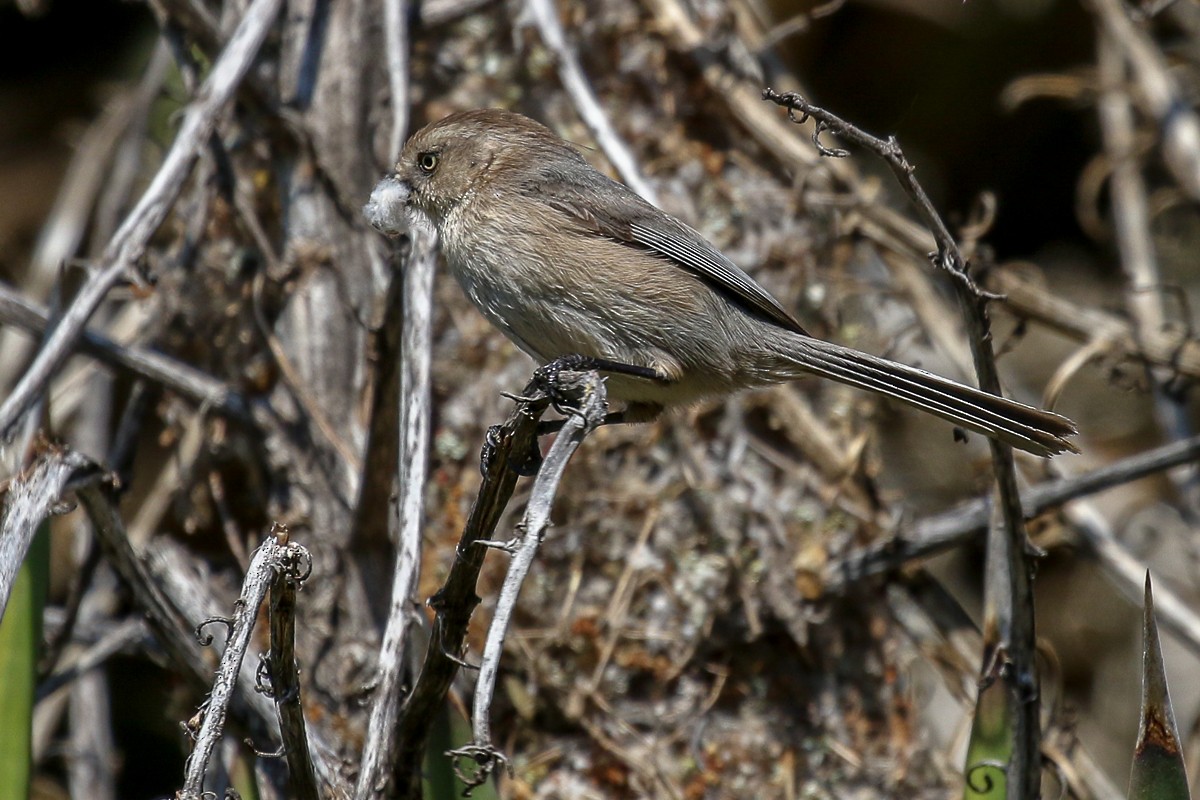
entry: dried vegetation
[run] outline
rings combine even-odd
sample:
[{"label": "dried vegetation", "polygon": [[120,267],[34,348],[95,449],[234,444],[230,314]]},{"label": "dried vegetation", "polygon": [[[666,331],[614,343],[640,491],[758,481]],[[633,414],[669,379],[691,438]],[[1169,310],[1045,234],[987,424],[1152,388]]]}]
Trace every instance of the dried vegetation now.
[{"label": "dried vegetation", "polygon": [[[859,148],[847,159],[822,158],[805,128],[760,98],[764,87],[803,89],[772,45],[858,4],[795,7],[781,28],[756,1],[612,0],[579,3],[395,2],[407,26],[398,51],[385,40],[387,14],[373,3],[148,1],[159,29],[137,78],[120,87],[81,137],[42,236],[0,288],[0,370],[9,486],[26,487],[52,468],[75,468],[86,510],[57,518],[62,542],[42,677],[50,681],[122,629],[124,658],[187,680],[152,692],[180,720],[200,703],[215,657],[160,643],[162,619],[123,629],[144,612],[137,581],[164,589],[182,630],[231,609],[254,550],[274,521],[311,553],[312,571],[296,601],[301,693],[322,797],[403,795],[386,760],[375,784],[357,775],[365,745],[400,748],[371,731],[394,573],[388,507],[396,471],[399,274],[408,246],[381,241],[358,214],[398,135],[459,108],[501,104],[532,115],[583,147],[596,165],[645,182],[662,206],[701,230],[820,334],[961,379],[974,380],[969,332],[946,271],[929,262],[936,243],[880,161]],[[521,592],[492,703],[494,744],[511,760],[499,788],[509,798],[942,797],[960,789],[976,681],[1008,656],[977,628],[996,619],[994,591],[980,613],[980,552],[929,561],[948,546],[982,541],[993,471],[987,444],[842,387],[810,382],[705,405],[646,426],[598,429],[575,455],[556,494],[551,527]],[[1131,485],[1125,482],[1196,459],[1187,395],[1198,347],[1183,298],[1193,289],[1200,145],[1193,108],[1200,16],[1192,2],[1160,3],[1146,21],[1120,0],[1092,0],[1097,60],[1068,75],[1013,76],[1007,101],[1068,96],[1081,115],[1100,111],[1096,153],[1079,179],[1079,213],[1124,271],[1112,282],[1046,248],[1023,263],[998,263],[988,242],[995,206],[943,210],[980,284],[1011,299],[989,304],[1004,390],[1034,404],[1045,394],[1080,422],[1082,457],[1016,459],[1016,480],[1050,494],[1029,531],[1051,554],[1038,577],[1038,623],[1060,654],[1041,663],[1046,791],[1111,798],[1127,764],[1096,766],[1129,752],[1135,724],[1106,716],[1101,693],[1136,705],[1136,677],[1093,673],[1137,634],[1136,615],[1112,587],[1138,598],[1146,565],[1164,574],[1155,591],[1159,616],[1186,675],[1199,655],[1196,477],[1189,466]],[[448,278],[433,287],[429,443],[411,624],[390,665],[405,691],[437,630],[423,602],[444,584],[481,481],[478,454],[488,426],[504,421],[533,366],[476,313]],[[132,687],[99,679],[85,692],[60,690],[40,702],[43,736],[33,747],[44,796],[105,796],[119,785],[174,791],[180,772],[159,775],[125,742],[74,730],[105,731]],[[465,658],[478,659],[508,559],[491,552],[483,569]],[[264,751],[277,746],[270,707],[247,695],[230,719]],[[205,787],[212,790],[247,752],[228,732]],[[520,481],[497,530],[503,539],[524,513],[531,482]],[[454,717],[470,706],[474,672],[458,676],[446,704]],[[1111,470],[1114,491],[1068,480],[1092,470]],[[574,59],[599,103],[594,109],[568,75]],[[283,785],[269,759],[257,759],[261,786]],[[229,42],[262,24],[242,61]],[[149,569],[120,568],[122,540]],[[117,777],[116,752],[125,770],[149,770],[143,784]],[[557,53],[550,15],[556,14],[567,34]],[[73,334],[45,340],[46,317]],[[109,766],[89,779],[83,753]],[[1128,460],[1164,442],[1162,458]],[[396,108],[393,89],[408,85],[409,102]],[[267,650],[266,632],[249,641],[250,653]]]}]

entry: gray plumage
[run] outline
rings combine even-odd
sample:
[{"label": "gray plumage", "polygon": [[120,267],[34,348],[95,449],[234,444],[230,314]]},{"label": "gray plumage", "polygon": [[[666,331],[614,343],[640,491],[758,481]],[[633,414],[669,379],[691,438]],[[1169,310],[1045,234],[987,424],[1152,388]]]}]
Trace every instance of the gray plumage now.
[{"label": "gray plumage", "polygon": [[397,233],[397,204],[427,216],[437,228],[449,268],[480,311],[521,348],[543,363],[568,354],[591,356],[655,370],[658,381],[616,374],[608,378],[609,398],[626,402],[633,417],[650,418],[664,408],[734,391],[816,375],[881,394],[1027,451],[1046,456],[1075,448],[1065,438],[1076,434],[1075,424],[1062,416],[992,395],[933,374],[812,337],[775,298],[693,229],[657,209],[624,186],[593,169],[574,148],[540,124],[510,111],[478,110],[454,114],[419,131],[407,143],[393,175],[381,182],[366,210],[375,225],[386,232]]}]

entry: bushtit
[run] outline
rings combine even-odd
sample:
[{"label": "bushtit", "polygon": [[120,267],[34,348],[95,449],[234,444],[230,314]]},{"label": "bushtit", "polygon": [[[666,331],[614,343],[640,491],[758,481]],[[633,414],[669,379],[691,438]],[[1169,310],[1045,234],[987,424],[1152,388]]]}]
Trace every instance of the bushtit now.
[{"label": "bushtit", "polygon": [[378,183],[364,211],[376,229],[394,235],[404,231],[409,213],[423,214],[435,225],[449,268],[478,309],[519,347],[543,364],[574,355],[574,364],[597,367],[606,375],[609,398],[624,402],[627,420],[651,419],[666,407],[690,403],[705,397],[817,375],[889,397],[1021,449],[1045,456],[1076,448],[1064,438],[1077,433],[1073,422],[1061,416],[1018,403],[913,368],[810,336],[788,310],[700,234],[591,167],[574,147],[532,119],[512,112],[490,109],[459,112],[425,127],[407,141],[394,172]]}]

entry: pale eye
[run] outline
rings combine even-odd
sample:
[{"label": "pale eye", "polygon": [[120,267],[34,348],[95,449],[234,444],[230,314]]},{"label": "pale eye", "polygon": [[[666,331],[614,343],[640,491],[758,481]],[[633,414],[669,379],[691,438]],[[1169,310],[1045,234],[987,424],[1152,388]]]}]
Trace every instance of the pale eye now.
[{"label": "pale eye", "polygon": [[418,166],[424,173],[431,174],[436,170],[440,161],[439,154],[432,152],[426,152],[418,154]]}]

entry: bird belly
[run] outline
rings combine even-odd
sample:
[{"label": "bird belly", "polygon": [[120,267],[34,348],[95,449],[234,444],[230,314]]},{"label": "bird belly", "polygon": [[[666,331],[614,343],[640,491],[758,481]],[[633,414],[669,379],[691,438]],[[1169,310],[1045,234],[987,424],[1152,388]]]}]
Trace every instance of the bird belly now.
[{"label": "bird belly", "polygon": [[647,255],[643,268],[631,276],[612,266],[611,258],[629,259],[629,250],[615,243],[597,238],[582,239],[569,259],[546,259],[542,249],[508,231],[497,247],[460,248],[457,241],[442,239],[449,266],[466,294],[483,315],[521,349],[542,364],[572,354],[601,358],[629,365],[654,369],[664,377],[661,381],[611,373],[605,375],[610,400],[661,406],[685,405],[747,385],[737,366],[735,335],[713,322],[730,316],[708,306],[726,302],[692,279],[659,259]]}]

